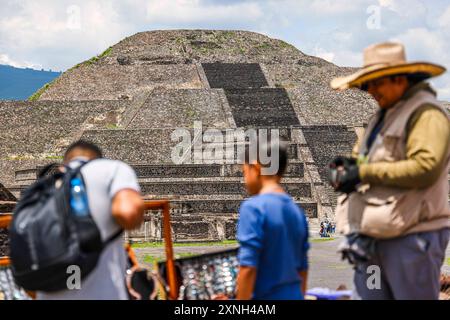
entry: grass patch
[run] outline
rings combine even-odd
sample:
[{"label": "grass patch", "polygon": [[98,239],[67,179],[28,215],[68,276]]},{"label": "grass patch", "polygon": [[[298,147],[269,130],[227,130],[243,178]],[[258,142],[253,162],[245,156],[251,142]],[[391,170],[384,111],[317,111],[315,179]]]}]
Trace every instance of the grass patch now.
[{"label": "grass patch", "polygon": [[191,107],[189,106],[187,110],[186,111],[186,116],[189,118],[194,118],[198,116],[196,111]]},{"label": "grass patch", "polygon": [[110,55],[112,52],[112,47],[110,47],[105,50],[105,51],[98,55],[93,57],[90,59],[81,63],[79,63],[73,67],[68,70],[69,71],[76,69],[83,65],[90,65],[95,63],[101,59],[106,57]]},{"label": "grass patch", "polygon": [[112,47],[110,47],[107,49],[99,55],[93,57],[85,62],[87,65],[95,63],[101,59],[106,57],[110,55],[112,51]]},{"label": "grass patch", "polygon": [[310,239],[310,242],[315,243],[326,242],[335,240],[335,238],[316,238],[314,239]]},{"label": "grass patch", "polygon": [[[234,245],[238,243],[236,240],[223,240],[225,241],[215,242],[196,242],[178,243],[174,243],[173,246],[176,247],[197,246],[208,246],[229,245]],[[133,243],[132,246],[134,248],[155,248],[164,247],[164,243],[160,242],[148,242],[144,243]]]},{"label": "grass patch", "polygon": [[256,47],[259,49],[264,50],[271,50],[272,48],[271,44],[268,43],[268,42],[264,42],[260,44]]},{"label": "grass patch", "polygon": [[45,156],[45,159],[54,160],[61,160],[65,157],[61,156],[54,156],[48,155],[50,156]]},{"label": "grass patch", "polygon": [[174,255],[176,259],[179,258],[189,257],[197,255],[196,253],[186,252],[187,253],[182,253],[176,254]]},{"label": "grass patch", "polygon": [[450,258],[447,258],[446,263],[449,267],[450,265]]},{"label": "grass patch", "polygon": [[292,45],[282,40],[280,40],[278,41],[279,47],[284,48],[294,48],[294,49],[296,48]]},{"label": "grass patch", "polygon": [[109,56],[112,52],[112,47],[110,47],[108,48],[97,57],[102,58]]},{"label": "grass patch", "polygon": [[[166,258],[161,258],[151,255],[144,255],[143,260],[144,263],[152,265],[159,262],[160,261],[164,261],[165,259]],[[176,259],[194,256],[196,255],[195,253],[187,252],[188,253],[184,253],[174,254],[174,258]]]},{"label": "grass patch", "polygon": [[156,257],[151,255],[145,255],[143,259],[143,262],[147,264],[153,265],[159,261],[160,260]]},{"label": "grass patch", "polygon": [[120,127],[116,124],[107,124],[106,127],[107,129],[112,130],[120,129]]},{"label": "grass patch", "polygon": [[29,101],[37,101],[46,90],[50,87],[53,82],[54,81],[47,83],[28,98]]},{"label": "grass patch", "polygon": [[231,38],[235,36],[236,32],[227,30],[225,30],[217,34],[220,36],[226,38]]}]

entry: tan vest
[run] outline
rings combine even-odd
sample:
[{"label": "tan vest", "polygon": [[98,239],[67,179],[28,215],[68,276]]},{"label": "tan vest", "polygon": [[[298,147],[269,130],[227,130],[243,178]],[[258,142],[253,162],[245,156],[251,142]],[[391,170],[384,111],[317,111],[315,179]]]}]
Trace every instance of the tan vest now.
[{"label": "tan vest", "polygon": [[[448,202],[449,186],[447,174],[450,168],[450,149],[447,156],[447,163],[439,178],[432,186],[422,189],[407,189],[379,186],[373,186],[365,185],[358,188],[358,192],[338,197],[338,202],[336,210],[337,227],[338,231],[347,234],[356,232],[381,239],[393,238],[412,233],[438,230],[450,226],[450,207]],[[381,162],[394,162],[406,159],[407,124],[409,120],[415,111],[425,104],[432,104],[448,115],[444,108],[439,104],[434,95],[427,91],[421,90],[407,100],[400,102],[386,113],[382,130],[375,140],[368,156],[368,163]],[[374,116],[370,121],[361,145],[360,154],[365,154],[367,140],[378,118]]]}]

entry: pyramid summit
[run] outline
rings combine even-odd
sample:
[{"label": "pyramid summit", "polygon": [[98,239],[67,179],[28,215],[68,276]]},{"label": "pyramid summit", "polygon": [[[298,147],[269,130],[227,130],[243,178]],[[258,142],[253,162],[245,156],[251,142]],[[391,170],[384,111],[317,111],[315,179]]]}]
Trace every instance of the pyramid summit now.
[{"label": "pyramid summit", "polygon": [[[101,147],[107,157],[125,161],[135,168],[145,197],[149,199],[160,198],[171,198],[175,240],[211,240],[230,239],[234,237],[238,206],[246,196],[239,165],[227,163],[202,164],[188,163],[177,165],[172,162],[171,153],[176,143],[170,138],[176,127],[192,130],[195,122],[201,122],[204,130],[213,128],[223,133],[240,128],[278,129],[282,137],[288,141],[290,162],[283,185],[297,202],[303,206],[311,219],[333,218],[334,193],[326,184],[326,165],[336,154],[348,154],[367,120],[377,107],[371,98],[359,91],[335,92],[328,85],[333,77],[355,71],[350,68],[341,68],[319,58],[306,55],[288,43],[253,32],[209,30],[172,30],[143,32],[124,39],[98,56],[77,65],[37,92],[30,101],[0,102],[0,111],[4,122],[0,137],[4,143],[0,147],[0,180],[17,198],[23,189],[36,179],[38,171],[46,164],[61,161],[64,150],[71,142],[81,138],[93,141]],[[161,225],[158,216],[148,215],[142,229],[130,234],[134,238],[157,239],[161,237]]]}]

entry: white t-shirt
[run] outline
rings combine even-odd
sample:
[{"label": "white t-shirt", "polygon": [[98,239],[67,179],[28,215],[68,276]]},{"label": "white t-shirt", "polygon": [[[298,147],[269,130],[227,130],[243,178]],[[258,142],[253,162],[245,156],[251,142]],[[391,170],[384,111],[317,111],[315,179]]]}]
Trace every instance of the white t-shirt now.
[{"label": "white t-shirt", "polygon": [[[119,161],[104,159],[99,159],[86,164],[81,170],[85,183],[87,191],[90,210],[93,217],[101,233],[102,240],[105,241],[121,229],[114,219],[111,212],[112,198],[120,191],[126,189],[131,189],[140,192],[140,189],[135,172],[131,167],[124,163]],[[101,254],[96,268],[85,278],[81,281],[81,289],[67,290],[49,293],[43,292],[37,292],[37,300],[119,300],[128,299],[125,283],[126,261],[126,255],[123,244],[123,237],[118,237],[105,248]],[[79,158],[68,164],[72,167],[79,165]]]}]

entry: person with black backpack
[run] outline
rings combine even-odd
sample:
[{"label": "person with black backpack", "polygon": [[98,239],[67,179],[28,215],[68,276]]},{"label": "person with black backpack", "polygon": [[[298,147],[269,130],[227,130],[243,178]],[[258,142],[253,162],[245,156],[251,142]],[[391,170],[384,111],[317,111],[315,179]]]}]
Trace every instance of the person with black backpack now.
[{"label": "person with black backpack", "polygon": [[24,289],[37,292],[37,299],[46,300],[71,300],[75,299],[104,300],[128,299],[125,277],[127,259],[122,237],[123,231],[137,228],[143,221],[143,203],[136,175],[132,168],[123,162],[102,158],[102,152],[97,146],[89,142],[80,140],[69,146],[64,156],[64,166],[51,175],[45,175],[25,191],[15,210],[10,230],[12,270],[16,282]]}]

